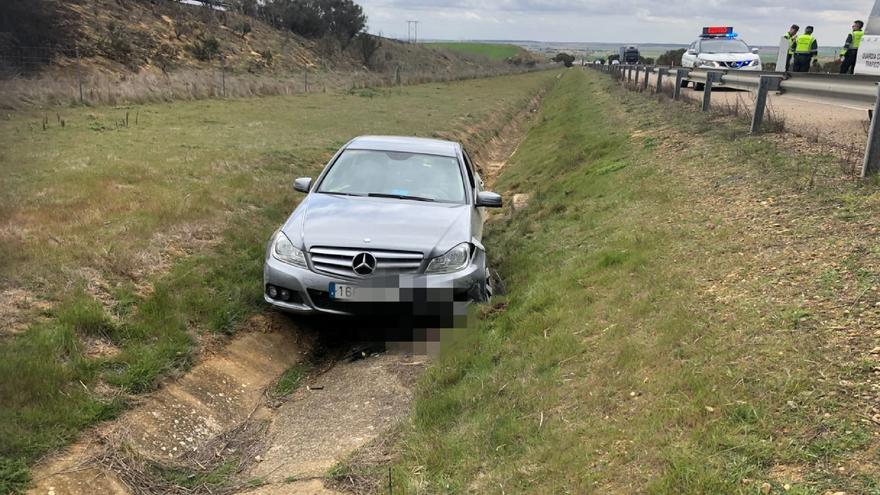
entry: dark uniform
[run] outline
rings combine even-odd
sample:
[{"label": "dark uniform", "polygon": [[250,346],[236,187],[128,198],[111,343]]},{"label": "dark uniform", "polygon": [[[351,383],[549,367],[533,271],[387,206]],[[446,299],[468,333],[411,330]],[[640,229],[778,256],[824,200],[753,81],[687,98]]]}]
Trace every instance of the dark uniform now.
[{"label": "dark uniform", "polygon": [[793,63],[792,72],[809,72],[810,66],[812,61],[818,54],[818,46],[816,38],[811,34],[803,34],[798,36],[795,41],[795,52],[793,58]]},{"label": "dark uniform", "polygon": [[843,58],[840,69],[840,74],[853,74],[857,59],[858,50],[860,46],[861,41],[864,34],[864,30],[855,30],[849,34],[845,43],[844,47],[841,51],[841,55]]}]

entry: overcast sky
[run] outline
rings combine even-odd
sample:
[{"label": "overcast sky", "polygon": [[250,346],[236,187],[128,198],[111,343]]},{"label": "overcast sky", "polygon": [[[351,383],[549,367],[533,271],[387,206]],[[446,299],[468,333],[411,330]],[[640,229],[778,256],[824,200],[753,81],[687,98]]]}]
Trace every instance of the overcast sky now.
[{"label": "overcast sky", "polygon": [[371,32],[391,37],[407,38],[407,19],[419,20],[419,39],[501,39],[574,42],[689,43],[698,35],[703,25],[732,25],[745,41],[752,44],[775,45],[781,35],[791,23],[815,25],[818,41],[825,46],[841,46],[853,20],[858,19],[866,20],[875,0],[359,0],[367,15]]}]

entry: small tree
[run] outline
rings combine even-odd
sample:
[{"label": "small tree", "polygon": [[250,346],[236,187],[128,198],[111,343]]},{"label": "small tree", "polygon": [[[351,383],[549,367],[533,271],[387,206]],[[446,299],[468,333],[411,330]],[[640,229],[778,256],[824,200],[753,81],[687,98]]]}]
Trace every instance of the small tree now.
[{"label": "small tree", "polygon": [[362,58],[364,63],[367,67],[371,67],[371,62],[374,55],[381,45],[381,41],[379,37],[371,35],[362,31],[355,36],[355,43],[356,47]]},{"label": "small tree", "polygon": [[551,60],[555,62],[559,62],[563,63],[565,67],[572,67],[575,60],[574,56],[564,52],[560,52],[555,55]]},{"label": "small tree", "polygon": [[201,61],[208,61],[212,60],[220,55],[220,42],[216,37],[208,35],[201,35],[190,45],[189,49],[195,58]]},{"label": "small tree", "polygon": [[236,25],[235,30],[243,39],[252,31],[252,27],[250,23],[246,21],[242,21]]},{"label": "small tree", "polygon": [[685,53],[686,49],[682,48],[681,49],[671,50],[664,53],[657,58],[657,64],[664,66],[675,66],[680,65],[681,60],[684,53]]}]

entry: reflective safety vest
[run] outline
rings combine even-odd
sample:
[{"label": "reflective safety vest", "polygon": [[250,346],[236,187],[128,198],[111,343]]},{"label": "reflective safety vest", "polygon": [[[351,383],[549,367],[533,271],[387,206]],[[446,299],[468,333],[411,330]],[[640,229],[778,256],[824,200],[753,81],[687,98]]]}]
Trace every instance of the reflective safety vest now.
[{"label": "reflective safety vest", "polygon": [[817,39],[812,35],[804,34],[798,36],[796,41],[796,45],[795,52],[801,54],[808,54],[812,52],[812,47],[813,43]]},{"label": "reflective safety vest", "polygon": [[854,31],[851,33],[852,37],[852,42],[849,49],[859,49],[861,41],[864,35],[863,29],[858,31]]},{"label": "reflective safety vest", "polygon": [[788,54],[790,55],[794,53],[792,46],[792,37],[790,33],[786,32],[783,37],[788,41],[788,47],[789,45]]}]

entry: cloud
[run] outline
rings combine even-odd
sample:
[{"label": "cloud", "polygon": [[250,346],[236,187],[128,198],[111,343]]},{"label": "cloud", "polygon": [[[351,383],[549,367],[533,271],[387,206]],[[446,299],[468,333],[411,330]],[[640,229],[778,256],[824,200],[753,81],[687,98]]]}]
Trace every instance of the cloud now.
[{"label": "cloud", "polygon": [[840,2],[827,0],[644,0],[361,0],[374,32],[382,31],[388,34],[405,33],[405,19],[420,19],[420,33],[426,37],[440,39],[535,39],[551,41],[615,41],[688,43],[703,25],[719,23],[734,25],[739,32],[757,37],[752,43],[775,44],[778,36],[792,22],[816,25],[817,32],[830,41],[846,35],[850,21],[856,18],[867,18],[874,0],[852,0],[843,9]]}]

